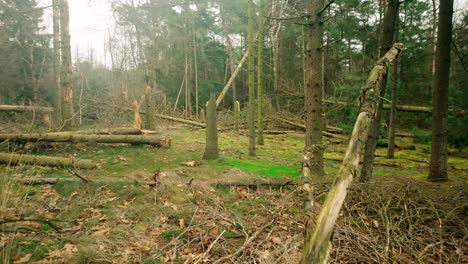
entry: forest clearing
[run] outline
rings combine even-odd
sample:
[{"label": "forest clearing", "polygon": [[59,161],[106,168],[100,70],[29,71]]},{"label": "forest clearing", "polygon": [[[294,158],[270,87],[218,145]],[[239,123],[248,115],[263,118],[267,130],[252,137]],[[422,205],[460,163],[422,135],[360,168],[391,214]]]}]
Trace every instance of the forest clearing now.
[{"label": "forest clearing", "polygon": [[[0,0],[0,263],[43,263],[267,263],[468,263],[468,66],[465,58],[468,51],[468,3],[463,0],[384,0],[380,1],[324,0],[291,1],[287,0],[140,0],[72,1]],[[85,51],[78,41],[90,37]]]}]

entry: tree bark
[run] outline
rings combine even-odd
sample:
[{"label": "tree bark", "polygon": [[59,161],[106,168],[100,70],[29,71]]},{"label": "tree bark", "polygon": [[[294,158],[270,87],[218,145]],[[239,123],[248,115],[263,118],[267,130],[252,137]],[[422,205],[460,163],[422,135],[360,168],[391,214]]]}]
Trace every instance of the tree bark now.
[{"label": "tree bark", "polygon": [[71,49],[69,27],[69,11],[68,0],[61,0],[60,9],[60,19],[61,41],[61,51],[62,61],[61,76],[62,102],[62,120],[64,128],[71,128],[75,126],[74,118],[73,103],[73,87],[72,70]]},{"label": "tree bark", "polygon": [[156,129],[156,106],[154,93],[150,86],[147,86],[145,92],[146,113],[145,118],[145,129],[154,130]]},{"label": "tree bark", "polygon": [[40,185],[51,184],[55,184],[58,182],[58,178],[23,178],[19,179],[15,179],[15,181],[21,184],[28,185]]},{"label": "tree bark", "polygon": [[428,180],[433,181],[448,181],[447,168],[448,157],[447,144],[448,97],[448,92],[450,72],[450,56],[452,35],[453,0],[447,0],[445,1],[440,1],[439,10],[439,22],[437,36],[437,43],[436,54],[433,95],[432,132],[432,146],[430,166],[430,170]]},{"label": "tree bark", "polygon": [[306,235],[301,262],[302,264],[317,263],[326,263],[331,247],[331,238],[334,226],[339,214],[341,208],[346,197],[348,189],[353,179],[357,172],[360,158],[361,147],[366,141],[370,132],[369,127],[373,118],[374,118],[378,108],[377,102],[382,88],[382,84],[381,80],[387,75],[387,68],[394,60],[402,50],[402,44],[395,44],[393,48],[381,59],[377,62],[369,76],[366,85],[363,89],[360,98],[361,103],[358,117],[342,164],[326,199],[321,208],[314,225],[310,225],[310,229],[306,231]]},{"label": "tree bark", "polygon": [[49,107],[29,106],[9,105],[0,105],[0,111],[22,112],[29,112],[45,114],[49,114],[53,113],[54,109]]},{"label": "tree bark", "polygon": [[308,6],[308,13],[310,17],[309,24],[307,27],[306,69],[307,75],[304,100],[306,116],[306,132],[305,151],[310,153],[311,177],[320,176],[324,174],[323,163],[323,155],[322,132],[323,123],[322,112],[322,65],[323,27],[322,16],[320,11],[324,5],[324,0],[310,0]]},{"label": "tree bark", "polygon": [[[381,83],[379,84],[381,87],[378,101],[378,109],[377,107],[375,122],[373,119],[370,125],[371,130],[368,134],[368,138],[366,142],[362,168],[360,178],[360,182],[368,182],[373,172],[374,154],[376,149],[378,138],[378,130],[380,122],[383,105],[382,100],[385,96],[385,89],[387,78],[385,74],[384,78],[380,79]],[[383,30],[380,37],[380,42],[379,57],[382,57],[391,48],[394,39],[396,22],[398,18],[400,0],[388,0],[383,23]]]},{"label": "tree bark", "polygon": [[235,125],[234,130],[237,132],[239,132],[239,128],[240,114],[240,105],[239,101],[235,101],[234,116],[234,121]]},{"label": "tree bark", "polygon": [[[395,141],[395,132],[397,109],[396,110],[397,102],[398,78],[398,74],[399,58],[396,58],[393,67],[393,75],[391,95],[391,105],[389,121],[389,125],[388,134],[389,132],[388,141],[387,158],[392,159],[394,158],[395,146],[396,146]],[[398,21],[397,19],[395,27],[396,27],[395,34],[395,42],[399,42]]]},{"label": "tree bark", "polygon": [[397,107],[397,99],[398,77],[398,59],[397,57],[393,66],[393,78],[392,89],[391,93],[392,101],[390,112],[389,132],[388,141],[387,158],[392,159],[394,158],[395,146],[395,130],[397,110],[396,105]]},{"label": "tree bark", "polygon": [[257,141],[258,145],[264,145],[264,141],[263,132],[264,128],[263,119],[263,43],[264,39],[263,16],[263,0],[259,0],[259,4],[258,27],[258,38],[257,47],[258,51],[257,64],[257,104],[258,108],[257,119]]},{"label": "tree bark", "polygon": [[143,134],[142,130],[137,128],[131,127],[118,127],[118,128],[96,129],[83,130],[75,131],[52,132],[46,134],[53,135],[75,135],[73,134],[91,135],[139,135]]},{"label": "tree bark", "polygon": [[218,144],[217,125],[216,102],[214,94],[211,94],[210,99],[207,106],[207,114],[206,119],[207,123],[206,132],[206,142],[205,151],[203,157],[204,160],[214,160],[219,158],[218,149]]},{"label": "tree bark", "polygon": [[43,166],[64,167],[72,167],[88,169],[97,167],[96,163],[90,160],[77,159],[73,158],[66,158],[43,156],[8,153],[0,153],[0,163],[11,164],[11,165],[20,164],[30,164]]},{"label": "tree bark", "polygon": [[154,136],[138,135],[91,135],[75,134],[71,135],[67,134],[58,134],[50,133],[52,134],[44,133],[33,133],[29,134],[0,134],[0,141],[4,140],[15,141],[44,142],[62,142],[85,143],[117,143],[140,144],[146,144],[161,147],[170,147],[170,140],[166,138],[162,138]]},{"label": "tree bark", "polygon": [[54,63],[53,61],[54,71],[53,71],[55,82],[55,90],[56,88],[55,95],[54,106],[56,109],[59,116],[61,116],[61,98],[62,96],[61,89],[60,70],[61,72],[60,47],[60,9],[59,0],[53,0],[53,53]]},{"label": "tree bark", "polygon": [[[396,105],[396,108],[398,111],[409,112],[432,113],[434,108],[425,106],[401,105]],[[325,99],[321,101],[327,104],[334,104],[346,106],[350,105],[354,105],[354,103]],[[468,115],[468,111],[466,110],[454,109],[448,109],[449,113],[458,116]],[[393,105],[389,104],[383,104],[383,109],[391,109]],[[404,74],[403,73],[401,69],[400,70],[400,75]],[[401,62],[400,60],[400,64],[401,66]]]},{"label": "tree bark", "polygon": [[255,73],[254,66],[254,52],[253,54],[254,46],[254,30],[253,19],[254,13],[253,0],[248,0],[248,44],[247,42],[249,52],[248,61],[248,92],[249,90],[248,99],[248,113],[249,135],[249,156],[252,157],[256,156],[255,147],[255,109],[254,104],[255,97],[254,89],[255,91],[254,83],[255,85],[254,74]]}]

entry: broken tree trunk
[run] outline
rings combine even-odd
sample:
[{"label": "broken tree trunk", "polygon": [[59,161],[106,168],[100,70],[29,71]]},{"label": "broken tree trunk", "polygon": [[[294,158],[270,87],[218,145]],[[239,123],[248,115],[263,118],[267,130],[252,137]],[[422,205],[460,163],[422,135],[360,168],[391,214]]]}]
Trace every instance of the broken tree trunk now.
[{"label": "broken tree trunk", "polygon": [[[432,113],[432,107],[423,106],[403,105],[396,105],[396,109],[399,111],[408,112]],[[346,102],[327,99],[324,99],[323,102],[327,104],[335,104],[339,105],[348,106],[357,105],[354,103]],[[468,115],[468,110],[453,109],[449,109],[449,113],[458,116]],[[390,109],[392,108],[392,104],[383,104],[383,109]]]},{"label": "broken tree trunk", "polygon": [[154,93],[151,88],[151,87],[147,86],[145,92],[145,103],[146,107],[145,124],[145,129],[151,130],[155,130],[156,128],[156,115],[155,117],[156,111],[155,98]]},{"label": "broken tree trunk", "polygon": [[134,128],[138,129],[142,129],[142,121],[139,109],[140,107],[139,103],[135,98],[133,102],[134,121],[133,126]]},{"label": "broken tree trunk", "polygon": [[194,121],[181,118],[178,118],[165,115],[159,114],[155,114],[156,117],[163,119],[172,121],[177,122],[194,126],[204,128],[206,128],[206,124],[204,123]]},{"label": "broken tree trunk", "polygon": [[348,189],[357,171],[360,159],[361,148],[366,142],[370,124],[375,115],[380,92],[379,80],[385,77],[389,66],[402,50],[402,44],[396,43],[376,64],[372,70],[368,78],[367,83],[362,92],[360,99],[362,103],[345,156],[336,178],[316,219],[315,225],[311,225],[306,235],[302,256],[302,263],[323,263],[328,257],[332,232],[340,211],[342,205],[346,197]]},{"label": "broken tree trunk", "polygon": [[51,117],[50,117],[54,110],[53,108],[49,107],[28,106],[10,105],[0,105],[0,111],[11,112],[29,112],[34,114],[38,114],[42,116],[42,121],[46,126],[51,127]]},{"label": "broken tree trunk", "polygon": [[207,123],[206,134],[206,142],[205,151],[202,159],[209,160],[214,160],[219,158],[218,149],[218,145],[217,124],[217,120],[215,95],[211,93],[210,99],[207,106],[207,114],[206,119]]},{"label": "broken tree trunk", "polygon": [[21,184],[28,185],[38,185],[51,184],[55,184],[58,182],[58,178],[25,178],[21,179],[15,179],[15,181]]},{"label": "broken tree trunk", "polygon": [[0,141],[6,140],[13,141],[18,141],[22,142],[26,141],[35,142],[59,142],[88,143],[117,143],[140,144],[146,144],[161,147],[170,147],[170,139],[147,135],[86,135],[78,134],[64,135],[58,134],[36,133],[30,134],[0,134]]},{"label": "broken tree trunk", "polygon": [[131,127],[121,127],[119,128],[97,129],[82,130],[76,131],[72,131],[54,132],[46,133],[44,134],[51,135],[72,135],[76,134],[89,135],[95,134],[96,135],[138,135],[143,134],[143,130]]},{"label": "broken tree trunk", "polygon": [[0,153],[0,163],[12,164],[31,164],[43,166],[64,167],[73,167],[87,169],[94,168],[98,167],[96,163],[90,160],[77,159],[73,158],[67,158],[55,157],[32,155],[28,155],[9,153]]},{"label": "broken tree trunk", "polygon": [[34,112],[44,114],[49,114],[53,113],[53,108],[47,107],[28,106],[10,105],[0,105],[0,111],[22,112]]},{"label": "broken tree trunk", "polygon": [[236,68],[232,75],[224,87],[222,91],[218,97],[216,101],[216,107],[218,107],[221,102],[224,98],[224,97],[233,83],[240,70],[241,69],[243,64],[248,57],[249,55],[250,49],[247,49],[247,50],[243,57]]},{"label": "broken tree trunk", "polygon": [[[333,132],[323,131],[322,132],[323,136],[324,136],[341,139],[345,140],[349,138],[348,137],[343,135],[333,134],[336,133],[342,133],[340,132],[336,132],[340,130],[340,129],[335,127],[331,127],[327,126],[326,129],[331,131]],[[302,130],[306,130],[306,126],[304,124],[292,121],[279,117],[274,117],[278,120],[284,123],[294,127],[299,128]]]}]

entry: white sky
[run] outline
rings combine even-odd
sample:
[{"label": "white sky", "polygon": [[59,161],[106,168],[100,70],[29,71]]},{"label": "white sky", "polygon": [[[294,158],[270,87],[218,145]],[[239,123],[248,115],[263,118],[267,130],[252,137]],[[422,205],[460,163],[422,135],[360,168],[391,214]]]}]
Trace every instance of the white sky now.
[{"label": "white sky", "polygon": [[[110,5],[110,0],[69,0],[70,12],[70,29],[72,49],[72,55],[75,60],[77,49],[81,57],[86,57],[91,48],[93,51],[94,57],[96,61],[104,62],[105,54],[104,48],[105,42],[105,38],[108,38],[108,33],[115,25]],[[52,8],[47,8],[44,13],[44,23],[49,33],[52,33]],[[458,10],[462,9],[464,10],[468,9],[468,0],[455,0],[455,9]],[[40,0],[40,5],[45,6],[51,5],[52,0]]]},{"label": "white sky", "polygon": [[[101,62],[104,62],[104,51],[105,39],[107,39],[109,35],[109,30],[112,30],[115,25],[111,9],[110,4],[107,0],[69,0],[70,20],[70,30],[72,50],[72,55],[75,60],[77,51],[78,51],[80,57],[88,57],[89,50],[93,50],[94,59]],[[44,13],[44,23],[49,33],[52,33],[52,8],[47,8]],[[51,5],[52,0],[42,0],[40,5],[47,6]]]}]

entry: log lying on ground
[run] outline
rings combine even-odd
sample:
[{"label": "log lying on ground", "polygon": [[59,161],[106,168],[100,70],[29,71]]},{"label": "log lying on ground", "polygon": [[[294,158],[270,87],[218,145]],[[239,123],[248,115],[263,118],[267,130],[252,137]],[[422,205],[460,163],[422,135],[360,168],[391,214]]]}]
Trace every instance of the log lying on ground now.
[{"label": "log lying on ground", "polygon": [[24,178],[20,179],[15,179],[15,181],[21,184],[30,185],[38,185],[51,184],[55,184],[58,182],[58,178]]},{"label": "log lying on ground", "polygon": [[[306,128],[304,124],[279,117],[275,117],[277,120],[288,125],[298,128],[302,130],[305,130]],[[322,134],[327,137],[329,137],[341,139],[345,140],[349,138],[348,137],[343,135],[335,134],[337,130],[337,128],[335,127],[331,127],[334,132],[335,130],[335,133],[332,133],[327,131],[323,131]],[[327,125],[327,129],[328,131],[328,127]]]},{"label": "log lying on ground", "polygon": [[290,180],[286,181],[280,181],[250,182],[218,182],[213,185],[218,188],[222,187],[227,188],[236,187],[257,188],[257,189],[260,187],[281,188],[288,186],[295,186],[300,185],[300,184],[294,181]]},{"label": "log lying on ground", "polygon": [[144,133],[141,129],[130,127],[121,127],[119,128],[95,129],[84,130],[74,131],[52,132],[45,134],[52,135],[71,135],[78,134],[89,135],[93,134],[98,135],[139,135]]},{"label": "log lying on ground", "polygon": [[199,122],[185,119],[173,117],[165,115],[160,114],[156,114],[156,117],[163,119],[172,121],[176,122],[190,125],[203,128],[206,128],[206,124],[204,123]]},{"label": "log lying on ground", "polygon": [[53,108],[47,107],[29,106],[9,105],[0,105],[0,111],[20,112],[33,112],[45,114],[50,114],[54,112]]},{"label": "log lying on ground", "polygon": [[[396,107],[398,111],[411,112],[413,112],[432,113],[432,107],[421,106],[405,105],[397,105]],[[334,100],[326,99],[325,99],[321,101],[327,104],[349,106],[358,105],[354,103],[353,103]],[[466,115],[468,114],[468,110],[449,109],[449,113],[450,113],[454,115]],[[385,109],[391,109],[391,104],[384,104],[383,107]]]},{"label": "log lying on ground", "polygon": [[0,141],[7,140],[11,141],[28,142],[62,142],[85,143],[116,143],[139,144],[146,144],[159,147],[170,147],[171,141],[167,138],[161,138],[156,136],[148,135],[88,135],[74,134],[70,135],[39,133],[34,133],[30,134],[0,134]]},{"label": "log lying on ground", "polygon": [[11,164],[11,165],[20,164],[30,164],[43,166],[64,167],[73,167],[86,169],[95,168],[98,166],[94,161],[81,159],[69,158],[54,157],[46,156],[30,155],[9,153],[0,153],[0,163]]}]

